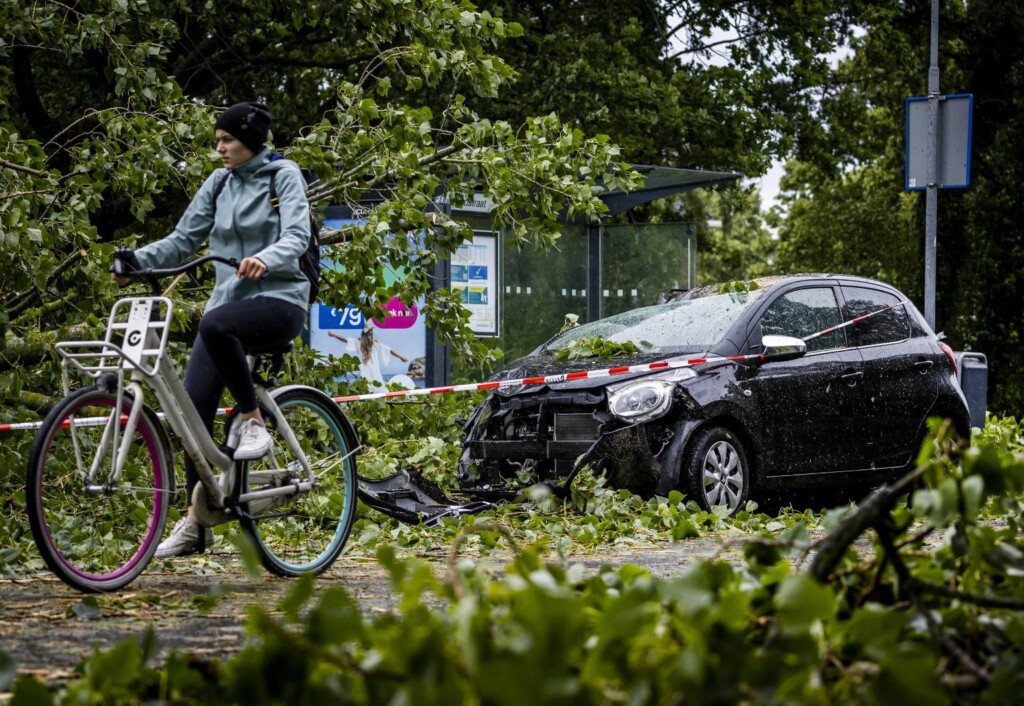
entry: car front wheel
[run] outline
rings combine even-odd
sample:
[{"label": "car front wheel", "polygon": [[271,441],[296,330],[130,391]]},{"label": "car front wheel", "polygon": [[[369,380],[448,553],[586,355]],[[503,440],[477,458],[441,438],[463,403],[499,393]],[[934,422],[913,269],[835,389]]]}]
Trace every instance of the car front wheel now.
[{"label": "car front wheel", "polygon": [[729,515],[733,515],[746,504],[750,491],[750,469],[742,444],[733,432],[722,427],[713,426],[698,431],[692,443],[690,452],[685,461],[685,479],[687,495],[694,500],[703,508],[709,511],[716,507],[724,507]]}]

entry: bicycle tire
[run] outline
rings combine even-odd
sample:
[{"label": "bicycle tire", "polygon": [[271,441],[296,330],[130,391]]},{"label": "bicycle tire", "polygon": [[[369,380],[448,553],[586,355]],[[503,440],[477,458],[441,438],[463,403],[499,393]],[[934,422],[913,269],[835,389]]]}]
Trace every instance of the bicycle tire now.
[{"label": "bicycle tire", "polygon": [[[354,451],[357,445],[354,429],[336,404],[320,391],[304,387],[290,387],[274,392],[274,398],[304,450],[321,484],[310,492],[294,496],[279,496],[279,505],[259,508],[256,503],[243,503],[243,509],[253,517],[241,517],[241,527],[254,541],[265,569],[276,575],[286,577],[323,573],[343,551],[356,516],[357,480]],[[241,463],[242,493],[304,477],[304,473],[293,461],[289,448],[279,439],[274,421],[267,417],[267,428],[275,442],[272,453],[265,458]],[[287,469],[290,462],[292,466],[284,478],[267,478],[270,468]]]},{"label": "bicycle tire", "polygon": [[[140,415],[117,487],[101,493],[86,493],[78,459],[85,459],[87,469],[104,428],[103,424],[72,427],[68,420],[110,416],[117,406],[116,394],[89,386],[67,396],[48,413],[34,440],[26,476],[26,501],[31,530],[38,549],[50,569],[67,584],[83,592],[115,591],[135,579],[151,561],[164,530],[173,483],[169,470],[166,437],[155,414],[146,407]],[[122,415],[131,410],[131,395],[125,395],[121,402]]]}]

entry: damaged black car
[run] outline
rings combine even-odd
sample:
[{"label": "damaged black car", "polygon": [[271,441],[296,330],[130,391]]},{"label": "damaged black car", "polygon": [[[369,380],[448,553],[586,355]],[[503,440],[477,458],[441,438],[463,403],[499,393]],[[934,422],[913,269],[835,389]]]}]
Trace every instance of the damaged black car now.
[{"label": "damaged black car", "polygon": [[[969,411],[956,377],[954,354],[901,292],[881,282],[852,276],[798,275],[709,286],[667,296],[659,303],[565,330],[492,378],[510,382],[494,391],[467,422],[459,469],[462,490],[481,497],[511,496],[530,483],[546,483],[563,489],[585,465],[605,471],[609,484],[647,496],[679,489],[704,508],[735,512],[764,490],[800,486],[887,482],[912,466],[932,415],[949,418],[964,439],[970,434]],[[540,384],[515,384],[518,380],[564,374],[574,370],[596,373]],[[671,364],[654,370],[643,367],[656,361]],[[627,365],[641,370],[619,374]]]}]

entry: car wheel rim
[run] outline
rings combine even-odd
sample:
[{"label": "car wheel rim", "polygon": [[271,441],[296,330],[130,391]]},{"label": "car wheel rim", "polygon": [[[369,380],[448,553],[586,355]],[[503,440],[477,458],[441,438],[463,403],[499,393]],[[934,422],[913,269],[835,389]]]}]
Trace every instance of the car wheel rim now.
[{"label": "car wheel rim", "polygon": [[744,488],[743,465],[735,446],[726,441],[718,441],[710,447],[704,458],[703,469],[703,484],[704,494],[709,506],[724,506],[731,512],[739,507]]}]

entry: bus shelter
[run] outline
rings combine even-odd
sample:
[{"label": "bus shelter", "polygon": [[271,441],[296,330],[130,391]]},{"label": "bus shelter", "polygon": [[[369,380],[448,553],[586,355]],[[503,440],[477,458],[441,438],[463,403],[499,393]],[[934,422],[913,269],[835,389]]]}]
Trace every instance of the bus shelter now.
[{"label": "bus shelter", "polygon": [[[555,249],[542,251],[506,245],[504,233],[492,222],[490,202],[481,196],[451,213],[471,226],[475,236],[435,270],[437,286],[461,291],[463,303],[471,312],[471,328],[479,336],[492,338],[508,360],[524,355],[559,331],[569,313],[586,322],[655,302],[659,293],[696,286],[696,223],[620,224],[566,222]],[[379,374],[384,383],[396,378],[404,383],[430,387],[449,384],[454,366],[458,377],[487,371],[470,371],[465,361],[452,360],[449,352],[424,325],[417,305],[388,304],[395,314],[380,322],[365,322],[350,302],[319,302],[311,308],[309,345],[325,353],[357,353],[357,341],[367,326],[372,327],[376,350],[365,369],[367,375]],[[602,196],[611,217],[640,205],[692,189],[728,183],[741,178],[741,174],[634,165],[644,178],[644,186],[629,192],[611,190]],[[326,227],[341,227],[358,216],[345,209],[332,207],[324,214]],[[448,208],[441,198],[438,207]]]}]

